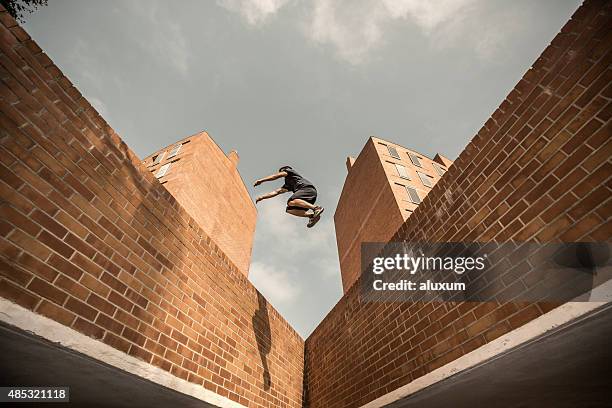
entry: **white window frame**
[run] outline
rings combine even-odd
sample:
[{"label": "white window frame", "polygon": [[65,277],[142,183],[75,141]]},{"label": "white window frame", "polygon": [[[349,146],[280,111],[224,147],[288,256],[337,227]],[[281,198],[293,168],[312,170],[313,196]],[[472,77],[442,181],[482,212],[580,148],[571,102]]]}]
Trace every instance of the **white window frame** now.
[{"label": "white window frame", "polygon": [[[405,186],[410,202],[417,205],[421,203],[422,202],[417,190],[413,187],[409,186]],[[414,193],[414,196],[411,194]],[[416,200],[415,198],[416,195]]]},{"label": "white window frame", "polygon": [[407,152],[408,155],[411,161],[414,165],[418,167],[422,167],[422,165],[419,157],[413,153],[409,152]]},{"label": "white window frame", "polygon": [[[394,146],[386,145],[389,155],[394,158],[402,160],[401,159],[401,158],[398,151],[397,150]],[[392,151],[393,149],[393,153]]]},{"label": "white window frame", "polygon": [[446,171],[446,169],[440,165],[436,163],[432,163],[433,166],[436,171],[439,175],[441,177],[443,176]]},{"label": "white window frame", "polygon": [[177,146],[176,144],[170,152],[168,156],[168,158],[171,158],[177,155],[181,149],[182,145],[183,144],[178,144]]},{"label": "white window frame", "polygon": [[434,184],[433,182],[433,178],[430,176],[425,174],[418,171],[417,172],[417,173],[423,185],[427,187],[432,188]]},{"label": "white window frame", "polygon": [[397,163],[392,163],[395,165],[398,176],[404,179],[411,180],[410,176],[408,175],[407,168],[401,164]]},{"label": "white window frame", "polygon": [[170,169],[171,163],[168,163],[160,167],[156,175],[156,178],[160,178],[166,175]]},{"label": "white window frame", "polygon": [[163,151],[157,156],[153,163],[154,164],[159,164],[163,159],[166,153],[166,151]]}]

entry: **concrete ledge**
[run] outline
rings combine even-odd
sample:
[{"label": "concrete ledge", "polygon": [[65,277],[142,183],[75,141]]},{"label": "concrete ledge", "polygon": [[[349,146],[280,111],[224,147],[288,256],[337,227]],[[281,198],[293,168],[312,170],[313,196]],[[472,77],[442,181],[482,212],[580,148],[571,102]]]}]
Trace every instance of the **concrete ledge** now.
[{"label": "concrete ledge", "polygon": [[246,408],[244,406],[195,384],[186,381],[175,376],[170,373],[111,347],[99,341],[86,336],[70,328],[4,299],[0,298],[0,321],[36,335],[61,346],[85,355],[106,364],[157,384],[221,408]]},{"label": "concrete ledge", "polygon": [[560,327],[573,324],[582,317],[612,302],[612,280],[594,289],[591,298],[602,299],[597,302],[568,302],[549,312],[457,359],[401,387],[362,406],[361,408],[377,408],[385,406],[416,393],[447,378],[495,358],[508,351],[528,344],[535,339],[551,334]]}]

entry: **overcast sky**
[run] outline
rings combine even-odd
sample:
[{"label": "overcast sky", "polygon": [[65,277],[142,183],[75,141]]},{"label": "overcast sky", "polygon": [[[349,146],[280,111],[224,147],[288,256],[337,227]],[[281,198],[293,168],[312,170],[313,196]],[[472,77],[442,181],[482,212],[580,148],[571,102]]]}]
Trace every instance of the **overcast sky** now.
[{"label": "overcast sky", "polygon": [[[289,163],[317,185],[320,202],[327,209],[320,223],[310,231],[302,220],[284,214],[285,196],[260,203],[250,279],[299,332],[306,338],[342,295],[332,216],[346,175],[345,156],[358,154],[368,137],[374,135],[397,142],[431,157],[437,152],[454,159],[580,4],[575,0],[331,0],[81,1],[49,0],[49,5],[29,17],[25,28],[140,157],[183,137],[205,129],[226,152],[235,148],[240,154],[239,170],[248,184]],[[249,189],[253,197],[281,185],[281,181]]]}]

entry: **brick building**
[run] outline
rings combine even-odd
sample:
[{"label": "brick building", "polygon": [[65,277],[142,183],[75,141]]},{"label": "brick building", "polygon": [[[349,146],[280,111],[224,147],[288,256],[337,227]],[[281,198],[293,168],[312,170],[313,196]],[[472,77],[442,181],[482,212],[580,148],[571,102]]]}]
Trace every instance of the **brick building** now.
[{"label": "brick building", "polygon": [[356,159],[348,157],[346,162],[348,173],[342,190],[334,217],[337,244],[344,292],[346,293],[361,274],[361,242],[387,242],[408,218],[453,162],[438,153],[432,160],[419,153],[396,144],[376,137],[370,137]]},{"label": "brick building", "polygon": [[232,151],[226,156],[209,135],[205,132],[201,132],[178,141],[146,157],[143,163],[207,234],[231,260],[245,276],[248,275],[257,215],[255,206],[237,169],[238,155],[236,151]]},{"label": "brick building", "polygon": [[[612,289],[607,281],[600,286],[604,293],[599,302],[536,303],[464,302],[362,303],[357,283],[353,284],[305,342],[249,282],[243,272],[199,224],[196,219],[145,166],[13,18],[0,7],[0,350],[0,385],[71,385],[71,407],[122,406],[128,399],[143,406],[254,407],[397,407],[543,406],[568,407],[609,405],[610,352],[609,339],[612,335]],[[390,240],[579,242],[612,240],[611,208],[612,138],[609,130],[612,113],[612,3],[588,0],[574,14],[431,190]],[[524,273],[519,264],[502,269],[499,279],[520,292]]]}]

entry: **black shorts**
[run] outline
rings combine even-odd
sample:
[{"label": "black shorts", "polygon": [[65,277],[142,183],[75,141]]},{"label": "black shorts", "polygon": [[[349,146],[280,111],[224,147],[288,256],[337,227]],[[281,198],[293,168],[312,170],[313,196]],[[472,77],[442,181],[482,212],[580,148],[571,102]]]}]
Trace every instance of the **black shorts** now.
[{"label": "black shorts", "polygon": [[[317,192],[315,188],[304,188],[294,192],[287,201],[288,202],[295,199],[301,199],[311,204],[315,204],[317,196]],[[294,209],[303,210],[306,208],[294,206],[287,205],[287,209]]]}]

